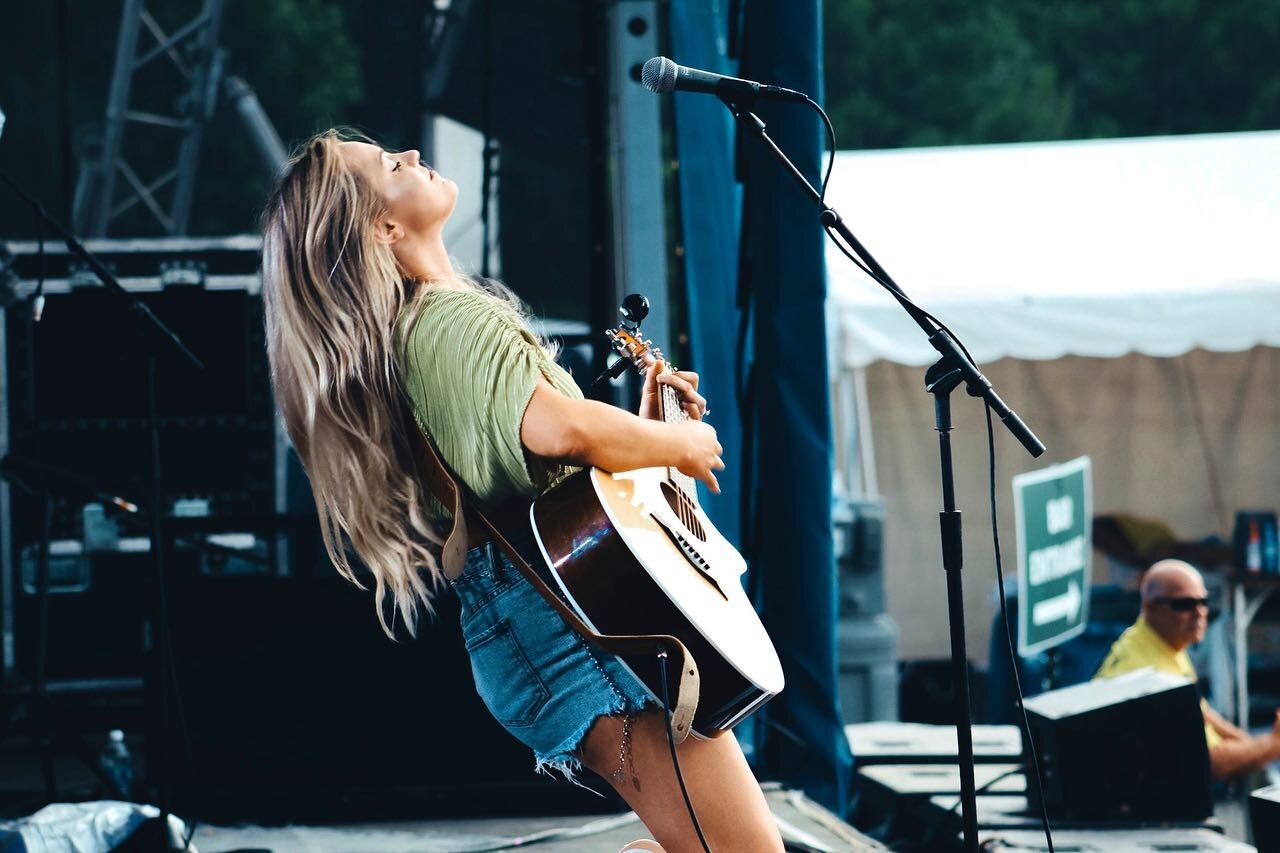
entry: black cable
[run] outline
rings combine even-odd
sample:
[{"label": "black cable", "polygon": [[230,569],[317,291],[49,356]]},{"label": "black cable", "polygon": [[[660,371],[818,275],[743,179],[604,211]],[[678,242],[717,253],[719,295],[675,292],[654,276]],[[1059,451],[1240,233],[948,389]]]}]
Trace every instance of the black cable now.
[{"label": "black cable", "polygon": [[[188,778],[199,778],[194,767],[196,762],[180,688],[170,625],[166,619],[166,641],[170,646],[168,661],[169,678],[186,765]],[[189,847],[200,824],[199,818],[190,816],[190,810],[188,810],[188,830],[183,840],[181,849],[185,852]]]},{"label": "black cable", "polygon": [[1001,614],[1017,696],[1017,705],[1020,713],[1025,741],[1032,760],[1034,782],[1040,807],[1042,824],[1049,853],[1055,853],[1045,801],[1037,752],[1031,734],[1018,672],[1018,660],[1015,650],[1007,608],[998,525],[994,431],[990,404],[984,404],[986,420],[989,458],[989,478],[991,522]]},{"label": "black cable", "polygon": [[666,725],[666,730],[669,747],[675,773],[690,817],[699,840],[705,853],[711,853],[691,801],[680,769],[672,725],[667,674],[667,664],[668,654],[666,648],[660,648],[658,652],[658,667]]},{"label": "black cable", "polygon": [[[48,716],[42,734],[42,763],[47,797],[56,798],[56,779],[51,751],[57,738],[57,718],[47,693],[47,666],[49,637],[50,547],[54,510],[53,498],[44,487],[36,493],[41,516],[40,550],[37,556],[38,589],[37,632],[32,691],[33,704],[37,711]],[[34,459],[40,452],[36,386],[36,318],[40,311],[46,275],[45,224],[42,216],[37,215],[38,281],[25,317],[27,336],[25,352],[27,359],[27,402],[30,428],[29,451]]]},{"label": "black cable", "polygon": [[824,229],[828,236],[841,252],[870,278],[884,288],[911,314],[918,313],[933,322],[953,338],[957,338],[946,326],[927,310],[918,305],[904,292],[892,283],[882,278],[840,241],[838,234],[831,225],[824,225]]},{"label": "black cable", "polygon": [[[1018,767],[996,775],[975,789],[975,794],[980,794],[990,790],[993,786],[999,782],[1016,775],[1021,772],[1022,768]],[[956,804],[951,807],[949,811],[954,814],[959,810],[963,802],[963,798],[958,798]]]},{"label": "black cable", "polygon": [[[823,223],[824,231],[840,251],[856,266],[874,281],[886,289],[910,313],[917,312],[932,322],[941,330],[951,337],[967,358],[972,362],[973,358],[955,333],[931,313],[917,304],[902,290],[876,273],[848,247],[841,241],[833,225]],[[836,145],[834,128],[824,109],[812,99],[806,96],[805,103],[819,114],[824,124],[827,132],[829,151],[827,167],[823,177],[819,194],[819,205],[824,212],[828,209],[825,203],[825,196],[833,170]]]},{"label": "black cable", "polygon": [[738,278],[736,292],[736,306],[739,313],[734,359],[734,391],[741,433],[739,460],[740,475],[738,508],[741,551],[744,559],[751,563],[754,544],[746,537],[751,529],[752,511],[751,490],[754,474],[754,435],[753,431],[754,409],[754,360],[749,361],[748,344],[752,341],[751,332],[753,296],[751,282],[752,271],[749,240],[751,226],[750,209],[748,203],[748,189],[744,187],[742,213],[738,243]]},{"label": "black cable", "polygon": [[829,152],[827,168],[821,184],[819,203],[820,207],[826,209],[825,196],[827,188],[833,169],[836,142],[834,128],[824,109],[812,99],[805,96],[806,103],[817,112],[825,124],[829,145]]},{"label": "black cable", "polygon": [[41,528],[40,551],[37,557],[38,575],[37,635],[32,692],[33,702],[39,713],[46,714],[46,720],[42,727],[42,765],[47,796],[52,802],[57,796],[53,751],[54,745],[58,739],[54,714],[47,691],[47,665],[49,638],[50,556],[50,541],[55,505],[53,499],[47,492],[42,490],[39,496],[42,523]]},{"label": "black cable", "polygon": [[43,217],[37,217],[38,278],[35,292],[32,298],[33,304],[31,317],[36,318],[40,311],[40,307],[44,298],[43,293],[47,272],[45,241],[45,223]]},{"label": "black cable", "polygon": [[[758,531],[753,522],[757,511],[755,503],[752,498],[756,475],[755,402],[755,367],[753,362],[745,371],[743,402],[739,404],[741,439],[740,451],[739,516],[740,532],[739,537],[744,559],[750,561],[755,557]],[[750,576],[754,578],[759,573],[751,572]]]}]

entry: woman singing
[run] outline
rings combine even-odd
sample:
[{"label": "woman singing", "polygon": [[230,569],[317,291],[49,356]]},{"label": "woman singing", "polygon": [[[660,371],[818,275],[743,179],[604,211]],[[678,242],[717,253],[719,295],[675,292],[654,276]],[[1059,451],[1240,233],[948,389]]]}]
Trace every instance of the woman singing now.
[{"label": "woman singing", "polygon": [[[330,130],[310,140],[289,165],[263,212],[263,281],[272,383],[289,435],[310,479],[329,557],[345,578],[357,582],[345,550],[344,536],[373,578],[377,616],[390,636],[397,618],[414,633],[419,606],[430,613],[432,596],[450,585],[462,604],[462,627],[478,692],[499,723],[534,752],[537,768],[571,773],[582,764],[611,783],[667,851],[701,850],[670,761],[663,711],[626,667],[570,629],[505,557],[487,543],[471,549],[459,578],[447,578],[436,557],[447,515],[417,476],[415,421],[487,511],[535,497],[582,465],[617,471],[670,465],[718,490],[714,472],[724,467],[714,429],[700,420],[706,406],[693,373],[648,373],[639,416],[584,397],[530,332],[517,299],[501,285],[474,280],[455,271],[441,235],[459,190],[420,160],[417,151],[389,152],[369,142]],[[706,839],[714,851],[781,851],[782,843],[775,822],[734,736],[687,740],[678,748],[681,768]],[[657,419],[658,382],[677,390],[692,419],[676,425]],[[528,553],[531,534],[505,531],[522,553]]]}]

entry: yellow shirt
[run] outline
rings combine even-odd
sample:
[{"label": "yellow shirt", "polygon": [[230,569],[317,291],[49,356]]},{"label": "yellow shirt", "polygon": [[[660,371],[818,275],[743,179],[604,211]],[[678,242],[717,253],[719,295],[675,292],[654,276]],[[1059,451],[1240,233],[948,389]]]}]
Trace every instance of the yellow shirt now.
[{"label": "yellow shirt", "polygon": [[[1145,667],[1153,667],[1157,670],[1199,681],[1194,666],[1185,650],[1176,651],[1170,646],[1139,616],[1138,620],[1123,633],[1114,644],[1096,673],[1094,679],[1107,678]],[[1208,748],[1213,749],[1223,738],[1206,722],[1204,728]],[[1202,699],[1202,707],[1207,707],[1207,703]]]}]

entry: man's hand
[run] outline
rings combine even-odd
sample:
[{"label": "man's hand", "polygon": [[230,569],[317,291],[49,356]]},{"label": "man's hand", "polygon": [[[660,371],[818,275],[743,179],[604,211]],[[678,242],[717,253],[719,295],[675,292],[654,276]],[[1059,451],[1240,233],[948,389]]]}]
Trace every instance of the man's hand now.
[{"label": "man's hand", "polygon": [[657,362],[647,370],[638,413],[640,417],[655,420],[661,417],[660,404],[660,385],[670,385],[677,393],[682,406],[692,420],[702,420],[708,411],[706,399],[698,393],[699,374],[689,371],[670,371],[659,374],[659,370],[664,368],[663,362]]}]

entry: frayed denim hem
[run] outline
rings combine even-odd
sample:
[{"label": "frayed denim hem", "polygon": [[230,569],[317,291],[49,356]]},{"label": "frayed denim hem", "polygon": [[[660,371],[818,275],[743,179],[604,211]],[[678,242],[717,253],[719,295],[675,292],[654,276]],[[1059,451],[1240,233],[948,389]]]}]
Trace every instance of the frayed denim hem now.
[{"label": "frayed denim hem", "polygon": [[644,696],[637,702],[624,699],[620,692],[615,692],[617,699],[608,711],[588,720],[556,749],[545,754],[535,753],[535,773],[551,777],[560,774],[566,781],[599,795],[597,791],[581,783],[577,777],[583,766],[578,754],[583,741],[595,722],[603,717],[615,716],[623,714],[637,714],[650,707],[657,707],[658,703],[652,697]]},{"label": "frayed denim hem", "polygon": [[604,795],[579,781],[578,774],[582,768],[581,762],[576,756],[559,754],[545,758],[535,757],[535,773],[553,778],[558,774],[570,783],[599,796]]}]

